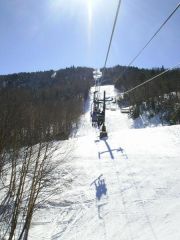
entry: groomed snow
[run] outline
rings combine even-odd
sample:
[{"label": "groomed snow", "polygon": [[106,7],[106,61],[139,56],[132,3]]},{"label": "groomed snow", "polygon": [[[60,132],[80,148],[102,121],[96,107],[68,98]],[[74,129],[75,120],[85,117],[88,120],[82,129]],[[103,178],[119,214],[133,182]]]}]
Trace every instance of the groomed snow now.
[{"label": "groomed snow", "polygon": [[[29,239],[46,240],[46,239],[57,240],[158,240],[180,240],[180,230],[179,226],[180,218],[180,126],[151,127],[141,128],[141,123],[138,124],[138,129],[135,129],[136,124],[125,114],[121,113],[117,106],[110,107],[106,112],[106,122],[108,134],[108,139],[104,140],[99,140],[99,134],[98,130],[92,127],[90,121],[90,103],[89,107],[81,120],[81,125],[76,137],[64,142],[64,149],[58,150],[63,152],[68,148],[70,152],[67,156],[65,162],[60,160],[56,170],[57,175],[56,184],[57,188],[63,183],[63,176],[69,179],[69,184],[64,186],[61,190],[57,190],[52,196],[48,198],[44,206],[35,212],[32,225],[30,230]],[[113,86],[106,86],[100,88],[107,91],[107,96],[112,96],[116,95]],[[97,190],[92,182],[101,174],[101,182],[96,181],[97,185]],[[58,164],[58,152],[56,152],[54,157]]]}]

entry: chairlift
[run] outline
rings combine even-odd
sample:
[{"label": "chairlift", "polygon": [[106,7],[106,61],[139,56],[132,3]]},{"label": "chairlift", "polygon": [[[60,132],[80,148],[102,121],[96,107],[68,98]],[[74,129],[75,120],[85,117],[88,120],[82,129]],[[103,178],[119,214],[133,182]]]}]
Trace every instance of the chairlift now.
[{"label": "chairlift", "polygon": [[113,99],[112,97],[112,103],[116,103],[117,101],[115,96]]},{"label": "chairlift", "polygon": [[96,101],[92,103],[91,108],[91,114],[92,122],[92,126],[98,126],[100,128],[104,122],[105,120],[105,114],[103,110],[103,106],[101,101]]},{"label": "chairlift", "polygon": [[94,79],[97,79],[102,77],[102,73],[99,69],[95,69],[97,70],[93,71],[93,75]]},{"label": "chairlift", "polygon": [[100,139],[107,138],[108,136],[106,129],[105,124],[103,123],[100,133],[100,137],[99,135]]},{"label": "chairlift", "polygon": [[100,130],[100,139],[107,137],[107,133],[105,123],[105,118],[106,102],[111,102],[114,100],[111,98],[106,98],[106,94],[104,90],[104,94],[103,99],[99,99],[98,92],[99,91],[94,91],[93,98],[93,102],[91,106],[91,110],[92,126],[96,127],[97,126]]},{"label": "chairlift", "polygon": [[91,114],[92,122],[92,126],[97,126],[98,120],[98,114],[100,111],[100,109],[98,97],[98,91],[94,91],[93,96],[93,102],[91,106]]}]

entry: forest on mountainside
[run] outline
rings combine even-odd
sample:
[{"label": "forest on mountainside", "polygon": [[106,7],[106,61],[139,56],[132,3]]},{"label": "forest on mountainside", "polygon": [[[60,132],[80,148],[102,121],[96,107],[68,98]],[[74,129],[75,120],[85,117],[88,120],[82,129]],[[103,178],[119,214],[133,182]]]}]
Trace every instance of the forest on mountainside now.
[{"label": "forest on mountainside", "polygon": [[82,107],[87,96],[91,85],[92,74],[90,69],[72,67],[68,69],[56,71],[57,72],[50,71],[30,73],[21,73],[4,76],[0,76],[0,86],[1,84],[0,93],[0,129],[1,137],[11,136],[10,138],[2,140],[4,146],[11,146],[10,143],[15,134],[18,139],[18,143],[22,146],[30,144],[34,144],[40,141],[44,141],[56,139],[67,139],[75,122],[76,122],[82,111]]},{"label": "forest on mountainside", "polygon": [[[167,93],[173,92],[180,91],[180,81],[179,83],[180,75],[180,69],[178,68],[165,73],[164,75],[158,77],[149,83],[145,85],[140,89],[141,93],[139,94],[133,94],[137,95],[141,95],[143,101],[144,96],[145,97],[158,96]],[[128,90],[138,85],[155,76],[161,73],[166,70],[163,66],[161,68],[145,69],[141,69],[134,67],[127,67],[129,68],[124,67],[123,71],[118,75],[120,76],[116,78],[114,82],[116,88],[123,91],[123,92]],[[148,91],[144,95],[145,87]]]},{"label": "forest on mountainside", "polygon": [[[129,105],[133,106],[132,109],[131,116],[136,119],[141,113],[148,112],[150,118],[154,116],[160,112],[162,121],[170,124],[176,124],[180,123],[180,69],[176,68],[168,72],[141,86],[126,94],[124,94],[124,98],[119,98],[119,104],[122,106]],[[165,71],[163,65],[161,68],[147,69],[140,69],[132,67],[124,68],[124,73],[121,74],[120,77],[115,80],[115,87],[122,92],[129,90],[138,85],[143,83],[147,80],[152,78],[157,75]]]},{"label": "forest on mountainside", "polygon": [[[61,102],[66,101],[67,104],[69,98],[75,97],[77,99],[79,95],[87,97],[88,93],[89,87],[93,85],[93,69],[85,67],[73,67],[62,69],[55,71],[54,70],[28,73],[23,73],[4,75],[0,76],[0,89],[11,89],[19,88],[22,92],[27,90],[36,95],[40,94],[42,98],[49,92],[48,94],[56,96]],[[179,123],[179,113],[180,77],[180,69],[178,68],[170,71],[150,82],[135,90],[126,96],[125,97],[125,102],[134,106],[135,111],[134,118],[140,114],[139,108],[143,103],[146,109],[150,109],[155,114],[161,110],[165,113],[165,118],[172,123]],[[116,88],[123,92],[128,90],[163,72],[165,69],[163,66],[158,68],[146,69],[134,67],[129,67],[117,65],[116,66],[105,69],[102,81],[102,85],[110,84],[114,84]],[[64,138],[64,130],[62,131],[57,127],[57,131],[61,133],[61,137]],[[58,103],[58,105],[62,114],[62,109]],[[122,106],[123,101],[119,99]],[[59,115],[59,119],[63,119]],[[156,110],[151,109],[156,107]]]}]

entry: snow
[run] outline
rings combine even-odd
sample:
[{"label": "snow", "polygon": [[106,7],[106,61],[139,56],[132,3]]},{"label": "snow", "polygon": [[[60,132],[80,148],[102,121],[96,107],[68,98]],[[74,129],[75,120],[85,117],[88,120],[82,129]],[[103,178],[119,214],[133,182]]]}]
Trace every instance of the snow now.
[{"label": "snow", "polygon": [[[74,240],[143,240],[180,240],[180,234],[179,224],[180,216],[180,125],[160,127],[156,118],[156,124],[150,124],[151,127],[144,128],[143,123],[138,120],[134,121],[128,118],[127,114],[123,114],[117,106],[106,111],[106,123],[108,134],[108,138],[103,140],[99,140],[99,131],[91,126],[90,117],[90,108],[91,104],[87,104],[87,110],[81,119],[81,124],[78,132],[76,136],[64,142],[64,151],[68,148],[68,153],[64,161],[58,160],[59,151],[63,151],[63,147],[55,153],[54,160],[57,165],[56,172],[57,174],[56,187],[62,184],[64,176],[69,180],[69,184],[59,191],[54,192],[53,196],[49,197],[43,208],[38,209],[35,213],[29,235],[29,239]],[[102,86],[101,91],[106,90],[107,96],[113,97],[117,94],[112,86]],[[92,182],[100,176],[101,182],[96,181],[98,189]],[[66,175],[60,174],[65,171]]]},{"label": "snow", "polygon": [[55,71],[51,76],[51,78],[55,78],[57,74]]}]

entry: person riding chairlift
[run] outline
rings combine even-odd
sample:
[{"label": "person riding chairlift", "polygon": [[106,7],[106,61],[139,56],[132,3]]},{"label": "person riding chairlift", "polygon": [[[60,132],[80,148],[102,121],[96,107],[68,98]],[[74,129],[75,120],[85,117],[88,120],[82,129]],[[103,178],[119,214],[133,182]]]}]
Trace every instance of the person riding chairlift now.
[{"label": "person riding chairlift", "polygon": [[92,119],[92,126],[96,126],[96,124],[98,121],[98,117],[99,109],[95,106],[91,115]]},{"label": "person riding chairlift", "polygon": [[101,127],[104,122],[104,111],[103,111],[99,113],[97,117],[97,122],[99,129]]}]

